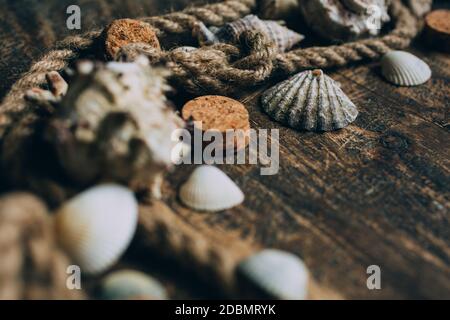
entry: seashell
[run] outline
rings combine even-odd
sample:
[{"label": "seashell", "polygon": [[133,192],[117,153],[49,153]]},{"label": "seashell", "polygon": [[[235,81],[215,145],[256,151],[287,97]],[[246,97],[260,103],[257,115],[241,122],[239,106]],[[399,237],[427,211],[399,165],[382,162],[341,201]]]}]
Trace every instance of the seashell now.
[{"label": "seashell", "polygon": [[378,35],[383,24],[389,21],[387,0],[311,0],[307,1],[300,1],[299,3],[302,14],[308,26],[321,36],[327,39],[335,41],[345,41],[370,36]]},{"label": "seashell", "polygon": [[78,195],[64,204],[57,212],[55,217],[58,238],[59,242],[83,272],[90,274],[97,274],[103,272],[116,263],[128,246],[135,232],[137,224],[138,205],[132,192],[124,187],[112,184],[104,184],[92,188]]},{"label": "seashell", "polygon": [[284,251],[272,249],[266,249],[246,259],[239,264],[237,268],[238,275],[244,280],[243,286],[247,282],[261,291],[266,296],[273,299],[288,300],[302,300],[306,299],[308,290],[308,271],[302,260],[295,255]]},{"label": "seashell", "polygon": [[357,118],[358,112],[356,107],[342,91],[338,83],[323,73],[322,70],[315,70],[301,72],[269,89],[262,94],[262,108],[275,120],[295,129],[311,131],[331,131],[345,128]]},{"label": "seashell", "polygon": [[240,204],[244,201],[244,194],[240,189],[226,174],[216,167],[207,165],[203,165],[197,168],[196,168],[187,181],[181,186],[179,194],[180,200],[187,206],[193,209],[203,211],[211,211],[211,212],[229,209]]},{"label": "seashell", "polygon": [[83,185],[93,185],[100,179],[122,183],[138,188],[152,183],[156,175],[163,173],[172,166],[172,150],[178,143],[170,138],[174,130],[184,127],[184,122],[171,108],[165,94],[170,88],[166,82],[167,70],[162,68],[152,68],[145,57],[141,56],[134,63],[110,62],[106,64],[84,61],[78,64],[76,72],[70,83],[68,92],[58,104],[46,130],[46,139],[53,148],[64,171],[72,183]]},{"label": "seashell", "polygon": [[268,19],[283,19],[287,17],[291,14],[294,13],[298,10],[298,0],[261,0],[260,7],[261,17]]},{"label": "seashell", "polygon": [[382,58],[381,62],[382,74],[391,83],[402,86],[416,86],[424,83],[430,79],[432,73],[430,68],[424,61],[413,55],[407,52],[401,51],[390,51]]},{"label": "seashell", "polygon": [[289,50],[305,38],[304,36],[293,31],[281,25],[277,21],[263,20],[254,15],[248,15],[248,16],[233,22],[227,24],[220,29],[214,28],[209,29],[201,23],[197,24],[193,32],[197,37],[202,45],[207,45],[222,42],[227,42],[234,43],[238,42],[239,37],[243,32],[252,30],[256,31],[260,31],[266,34],[269,38],[275,42],[279,52],[284,52]]},{"label": "seashell", "polygon": [[101,280],[100,289],[101,298],[107,300],[166,300],[168,297],[166,290],[160,282],[144,273],[132,270],[121,270],[110,274]]}]

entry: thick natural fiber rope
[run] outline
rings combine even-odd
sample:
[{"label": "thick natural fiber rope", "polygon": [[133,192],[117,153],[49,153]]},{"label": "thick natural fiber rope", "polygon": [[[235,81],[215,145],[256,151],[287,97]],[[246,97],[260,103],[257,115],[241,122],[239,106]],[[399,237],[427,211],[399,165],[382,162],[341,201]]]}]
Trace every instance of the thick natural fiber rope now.
[{"label": "thick natural fiber rope", "polygon": [[[250,34],[241,41],[247,44],[248,52],[241,52],[242,48],[229,45],[221,45],[203,48],[190,53],[163,53],[160,59],[168,61],[176,80],[188,90],[193,92],[228,93],[235,91],[244,85],[249,86],[254,85],[276,73],[285,73],[290,74],[307,68],[325,68],[335,66],[341,66],[364,59],[376,59],[391,49],[405,48],[418,31],[418,19],[398,0],[393,0],[390,13],[396,22],[396,28],[384,37],[357,41],[337,46],[308,48],[295,50],[284,54],[276,54],[264,37]],[[12,88],[0,107],[0,138],[4,127],[11,121],[4,113],[23,110],[23,95],[26,90],[44,84],[46,72],[62,70],[72,60],[78,57],[79,53],[92,47],[101,34],[101,31],[92,31],[80,36],[70,37],[63,41],[52,51],[47,54],[30,69]],[[157,17],[142,18],[155,28],[160,39],[172,34],[190,34],[194,23],[203,22],[207,25],[218,25],[237,19],[250,13],[256,6],[256,0],[228,0],[223,2],[198,8],[190,8],[180,12]],[[242,58],[235,61],[236,57]]]},{"label": "thick natural fiber rope", "polygon": [[[390,34],[382,38],[365,40],[333,47],[300,49],[284,54],[276,54],[272,44],[259,33],[244,33],[239,46],[223,44],[202,48],[191,53],[172,51],[157,55],[156,59],[167,63],[177,80],[189,90],[195,92],[229,93],[243,85],[254,85],[279,72],[290,73],[309,68],[340,66],[366,58],[376,59],[389,50],[406,47],[418,31],[417,20],[399,0],[394,0],[391,13],[396,21],[396,27]],[[12,256],[0,256],[0,296],[6,292],[8,298],[66,298],[67,290],[61,288],[62,274],[55,270],[64,263],[64,256],[52,247],[52,241],[48,231],[52,224],[39,211],[40,206],[25,196],[5,203],[0,203],[0,254]],[[222,248],[208,242],[181,220],[173,216],[164,216],[155,211],[146,214],[140,225],[147,231],[148,242],[159,250],[163,247],[174,254],[187,257],[199,266],[206,267],[212,276],[223,282],[231,291],[234,287],[234,271],[238,258]],[[20,114],[27,113],[23,99],[24,91],[45,83],[45,74],[65,67],[82,52],[94,47],[102,32],[93,31],[83,35],[67,38],[35,64],[12,88],[0,107],[0,139],[13,128],[17,119],[26,119]],[[170,34],[188,34],[195,23],[201,21],[208,25],[219,25],[246,15],[255,8],[255,0],[231,0],[199,8],[194,8],[160,17],[144,18],[156,28],[160,38]],[[24,257],[32,258],[25,261],[31,263],[25,267]],[[7,212],[15,212],[14,218]],[[25,127],[24,132],[32,128]]]},{"label": "thick natural fiber rope", "polygon": [[140,206],[139,229],[141,235],[140,239],[143,245],[165,255],[209,283],[220,289],[231,297],[236,297],[238,293],[236,278],[236,268],[239,262],[257,251],[257,247],[226,234],[218,232],[206,234],[206,229],[201,232],[186,222],[177,214],[160,201],[155,201],[149,206]]},{"label": "thick natural fiber rope", "polygon": [[76,290],[68,290],[66,286],[66,270],[70,263],[64,253],[57,248],[55,244],[51,219],[44,204],[38,199],[31,195],[22,193],[16,193],[0,197],[0,300],[9,299],[80,299],[84,297],[82,291]]}]

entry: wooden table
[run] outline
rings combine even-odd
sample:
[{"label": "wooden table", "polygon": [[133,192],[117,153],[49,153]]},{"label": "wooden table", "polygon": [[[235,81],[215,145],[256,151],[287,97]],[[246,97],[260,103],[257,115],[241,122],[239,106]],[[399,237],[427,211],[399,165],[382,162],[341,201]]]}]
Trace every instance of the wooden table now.
[{"label": "wooden table", "polygon": [[[338,132],[321,134],[296,132],[271,121],[259,108],[259,95],[263,87],[241,98],[249,108],[252,128],[280,129],[280,173],[273,176],[261,176],[258,165],[221,166],[241,187],[246,195],[245,204],[234,209],[216,214],[201,214],[184,209],[176,199],[176,189],[191,171],[191,167],[178,168],[168,179],[164,189],[164,198],[170,207],[189,223],[244,238],[259,246],[280,248],[297,254],[304,259],[316,281],[331,294],[323,297],[363,298],[450,298],[450,172],[449,105],[450,55],[434,52],[422,45],[419,37],[411,50],[431,66],[434,78],[422,86],[410,88],[395,87],[382,80],[377,62],[328,72],[331,77],[341,83],[343,89],[360,109],[360,115],[354,124]],[[70,3],[82,6],[84,31],[94,26],[102,26],[114,17],[153,15],[172,7],[181,9],[188,1],[105,1],[16,1],[0,0],[0,75],[0,97],[4,96],[9,87],[34,59],[51,47],[55,41],[75,32],[65,29],[65,9]],[[212,297],[212,293],[198,288],[204,286],[180,276],[177,267],[157,267],[159,273],[177,291],[176,297]],[[368,290],[366,268],[371,265],[381,266],[382,290]],[[142,263],[146,263],[146,253],[138,253]]]}]

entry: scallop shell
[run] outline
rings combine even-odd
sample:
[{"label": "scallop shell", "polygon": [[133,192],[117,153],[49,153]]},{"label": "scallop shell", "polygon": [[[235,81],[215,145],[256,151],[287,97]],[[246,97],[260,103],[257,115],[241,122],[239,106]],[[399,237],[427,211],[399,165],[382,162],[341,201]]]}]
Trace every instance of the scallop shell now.
[{"label": "scallop shell", "polygon": [[340,129],[346,127],[357,118],[358,112],[356,107],[342,91],[338,83],[326,75],[320,70],[305,71],[298,74],[285,81],[280,83],[264,92],[262,96],[262,108],[275,120],[295,129],[311,131],[331,131]]},{"label": "scallop shell", "polygon": [[66,203],[58,210],[55,218],[59,242],[66,250],[76,264],[80,266],[83,273],[96,274],[105,271],[116,262],[127,248],[136,230],[138,211],[138,205],[132,192],[126,188],[111,183],[94,187],[78,195]]},{"label": "scallop shell", "polygon": [[284,52],[290,49],[304,39],[304,36],[293,31],[281,25],[277,21],[263,20],[254,15],[249,15],[243,18],[227,24],[219,29],[212,28],[208,29],[202,24],[197,25],[194,34],[196,34],[202,44],[211,44],[221,42],[229,42],[234,43],[238,42],[239,36],[246,31],[260,31],[266,34],[271,40],[275,42],[279,52]]},{"label": "scallop shell", "polygon": [[101,298],[107,300],[133,300],[137,299],[142,300],[166,300],[168,297],[166,290],[160,282],[144,273],[132,270],[121,270],[108,275],[101,281],[100,290]]},{"label": "scallop shell", "polygon": [[430,68],[424,61],[413,55],[407,52],[401,51],[390,51],[381,59],[382,74],[391,83],[402,86],[416,86],[424,83],[430,79],[432,73]]},{"label": "scallop shell", "polygon": [[244,194],[236,184],[223,172],[219,169],[215,167],[207,165],[203,165],[197,168],[196,168],[187,181],[180,189],[179,196],[181,201],[187,206],[193,209],[203,211],[210,211],[212,212],[225,210],[241,204],[244,200]]},{"label": "scallop shell", "polygon": [[284,251],[272,249],[266,249],[259,253],[246,259],[239,264],[237,268],[238,274],[243,277],[244,281],[249,281],[251,285],[257,288],[270,298],[285,300],[303,300],[307,298],[308,284],[308,271],[302,260],[295,255]]},{"label": "scallop shell", "polygon": [[388,12],[387,0],[309,0],[299,2],[300,8],[303,16],[308,26],[318,34],[326,39],[337,41],[346,41],[359,38],[378,35],[380,32],[382,25],[390,20]]}]

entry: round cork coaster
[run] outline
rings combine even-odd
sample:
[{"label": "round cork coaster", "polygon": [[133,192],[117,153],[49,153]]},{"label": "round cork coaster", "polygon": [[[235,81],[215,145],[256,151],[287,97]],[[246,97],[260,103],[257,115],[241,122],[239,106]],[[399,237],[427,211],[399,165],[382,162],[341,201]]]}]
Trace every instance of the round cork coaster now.
[{"label": "round cork coaster", "polygon": [[429,13],[425,18],[425,25],[426,23],[425,33],[426,39],[429,44],[438,49],[448,52],[450,52],[450,10],[436,10]]},{"label": "round cork coaster", "polygon": [[[182,116],[185,121],[193,121],[195,126],[199,126],[194,122],[201,123],[201,128],[203,132],[213,130],[221,132],[224,139],[224,148],[228,149],[231,148],[238,150],[245,148],[249,142],[249,133],[250,127],[248,111],[244,105],[238,101],[227,97],[226,96],[203,96],[192,100],[185,104],[182,110]],[[235,134],[233,141],[225,141],[227,130],[232,130]]]},{"label": "round cork coaster", "polygon": [[114,59],[121,47],[131,43],[139,43],[139,42],[147,44],[160,51],[161,47],[159,41],[153,28],[147,23],[132,19],[119,19],[112,22],[105,30],[105,46],[106,52],[109,57]]}]

